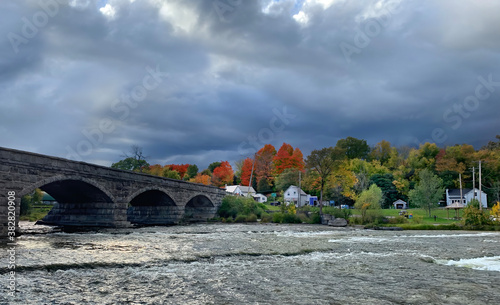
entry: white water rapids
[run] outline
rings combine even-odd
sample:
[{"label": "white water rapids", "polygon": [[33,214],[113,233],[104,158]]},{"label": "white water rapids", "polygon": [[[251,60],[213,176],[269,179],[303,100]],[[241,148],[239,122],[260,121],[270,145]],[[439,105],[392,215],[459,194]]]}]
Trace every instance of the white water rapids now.
[{"label": "white water rapids", "polygon": [[[16,255],[16,294],[9,298],[7,285],[0,286],[0,304],[468,304],[498,304],[500,292],[497,286],[500,281],[500,233],[453,231],[378,231],[355,229],[338,229],[317,225],[233,224],[201,224],[188,226],[150,227],[135,229],[105,229],[94,232],[71,233],[51,232],[42,234],[30,224],[24,223],[23,228],[30,233],[17,238]],[[8,270],[4,262],[0,268],[2,283],[8,283]],[[7,247],[0,247],[0,262],[8,261]]]}]

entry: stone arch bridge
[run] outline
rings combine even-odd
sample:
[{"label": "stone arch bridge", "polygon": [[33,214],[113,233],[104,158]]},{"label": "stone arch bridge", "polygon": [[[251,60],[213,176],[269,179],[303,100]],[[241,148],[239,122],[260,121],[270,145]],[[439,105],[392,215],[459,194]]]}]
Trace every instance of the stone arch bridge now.
[{"label": "stone arch bridge", "polygon": [[15,222],[17,228],[20,209],[21,197],[28,194],[39,188],[51,195],[58,202],[43,221],[48,224],[66,226],[128,227],[132,224],[159,225],[176,224],[183,218],[193,221],[201,221],[214,217],[226,192],[219,188],[128,171],[119,170],[97,165],[0,147],[0,236],[7,236],[9,210],[9,194],[15,193]]}]

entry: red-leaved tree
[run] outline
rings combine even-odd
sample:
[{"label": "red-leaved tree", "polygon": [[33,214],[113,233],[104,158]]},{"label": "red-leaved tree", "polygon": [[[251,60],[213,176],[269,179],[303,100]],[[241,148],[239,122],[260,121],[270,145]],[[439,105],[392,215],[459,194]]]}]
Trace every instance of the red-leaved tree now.
[{"label": "red-leaved tree", "polygon": [[249,186],[250,180],[250,178],[252,175],[253,160],[250,158],[246,158],[243,162],[243,164],[241,168],[241,185],[245,186]]},{"label": "red-leaved tree", "polygon": [[292,145],[284,143],[273,158],[273,162],[274,174],[276,176],[280,175],[285,169],[292,168],[303,171],[305,166],[302,152],[297,148],[293,149]]},{"label": "red-leaved tree", "polygon": [[181,178],[182,179],[183,179],[186,173],[189,166],[189,164],[171,164],[166,166],[171,170],[174,170],[178,172]]},{"label": "red-leaved tree", "polygon": [[276,150],[274,146],[270,144],[267,144],[256,153],[256,157],[255,172],[258,186],[264,178],[269,185],[274,181],[273,172],[272,174],[273,166],[273,159],[276,154]]},{"label": "red-leaved tree", "polygon": [[216,186],[221,187],[225,185],[226,184],[231,184],[233,183],[234,173],[232,168],[228,161],[222,161],[220,166],[214,169],[212,177],[212,183]]}]

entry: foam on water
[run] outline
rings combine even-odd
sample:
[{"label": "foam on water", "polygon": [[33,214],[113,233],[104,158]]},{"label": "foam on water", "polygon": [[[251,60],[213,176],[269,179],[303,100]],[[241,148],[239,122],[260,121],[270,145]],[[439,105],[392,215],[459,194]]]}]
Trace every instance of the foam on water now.
[{"label": "foam on water", "polygon": [[500,256],[496,256],[492,257],[487,257],[468,259],[461,259],[457,261],[455,260],[436,260],[436,263],[449,266],[465,267],[477,270],[496,271],[500,272]]},{"label": "foam on water", "polygon": [[[393,236],[389,238],[381,237],[373,237],[369,236],[363,237],[353,237],[342,239],[331,239],[327,241],[333,243],[352,242],[358,242],[362,243],[367,242],[373,243],[394,242],[412,242],[416,239],[431,238],[456,238],[479,237],[494,237],[492,236],[500,237],[500,233],[463,233],[461,234],[439,234],[431,235],[433,234],[413,235],[403,235]],[[498,241],[492,240],[488,240],[488,242],[496,242]]]},{"label": "foam on water", "polygon": [[328,240],[328,242],[335,243],[341,243],[348,242],[346,243],[357,242],[363,243],[366,242],[374,243],[388,242],[392,242],[396,240],[393,238],[373,237],[350,237],[352,238],[338,239],[332,239]]},{"label": "foam on water", "polygon": [[496,236],[500,236],[500,233],[463,233],[461,234],[446,234],[426,235],[409,235],[401,236],[399,237],[410,238],[440,238],[461,237],[475,237]]},{"label": "foam on water", "polygon": [[275,235],[279,237],[292,237],[305,238],[318,236],[333,235],[337,235],[340,233],[333,231],[328,231],[308,232],[303,232],[290,231],[286,232],[274,232]]}]

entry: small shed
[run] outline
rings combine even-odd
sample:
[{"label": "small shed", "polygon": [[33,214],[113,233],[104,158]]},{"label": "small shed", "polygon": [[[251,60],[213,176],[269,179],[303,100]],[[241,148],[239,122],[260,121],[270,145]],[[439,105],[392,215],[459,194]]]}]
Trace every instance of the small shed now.
[{"label": "small shed", "polygon": [[448,219],[449,217],[449,210],[451,209],[455,209],[456,219],[459,219],[459,210],[464,208],[465,206],[462,204],[458,202],[456,202],[447,206],[446,207],[446,208],[448,212]]},{"label": "small shed", "polygon": [[267,202],[267,197],[265,195],[261,194],[256,194],[254,195],[253,196],[254,200],[260,203],[264,203]]},{"label": "small shed", "polygon": [[407,202],[404,201],[400,199],[396,200],[398,201],[393,202],[393,205],[395,209],[408,209],[408,205]]}]

